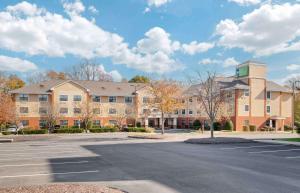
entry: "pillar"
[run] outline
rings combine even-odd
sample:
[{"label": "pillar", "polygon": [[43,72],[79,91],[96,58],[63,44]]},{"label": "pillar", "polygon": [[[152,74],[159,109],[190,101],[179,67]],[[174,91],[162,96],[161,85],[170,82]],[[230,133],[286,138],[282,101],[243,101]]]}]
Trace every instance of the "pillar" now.
[{"label": "pillar", "polygon": [[145,127],[148,127],[148,118],[145,118],[144,124],[145,122]]},{"label": "pillar", "polygon": [[176,129],[177,127],[177,118],[173,118],[173,128]]}]

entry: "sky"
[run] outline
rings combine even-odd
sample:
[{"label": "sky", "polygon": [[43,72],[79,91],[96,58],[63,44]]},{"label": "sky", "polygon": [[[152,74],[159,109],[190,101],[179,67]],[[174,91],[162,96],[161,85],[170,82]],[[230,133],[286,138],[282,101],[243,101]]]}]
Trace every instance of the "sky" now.
[{"label": "sky", "polygon": [[300,75],[300,0],[200,0],[55,0],[48,1],[38,0],[19,1],[15,0],[1,0],[0,5],[0,70],[16,74],[25,78],[35,73],[49,70],[62,71],[67,71],[74,65],[78,64],[84,59],[89,59],[99,64],[99,68],[112,76],[116,82],[124,78],[129,79],[136,75],[144,75],[152,77],[162,77],[183,80],[197,72],[214,71],[223,75],[234,75],[236,65],[248,60],[253,60],[265,63],[268,68],[268,78],[282,84],[287,78]]}]

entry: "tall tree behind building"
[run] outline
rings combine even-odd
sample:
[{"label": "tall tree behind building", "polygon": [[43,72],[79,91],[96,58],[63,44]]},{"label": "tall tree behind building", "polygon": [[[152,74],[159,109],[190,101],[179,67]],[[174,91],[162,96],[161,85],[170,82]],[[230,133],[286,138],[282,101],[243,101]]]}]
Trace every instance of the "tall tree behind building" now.
[{"label": "tall tree behind building", "polygon": [[128,82],[133,83],[149,83],[150,81],[150,79],[148,77],[140,75],[137,75],[135,76],[128,81]]}]

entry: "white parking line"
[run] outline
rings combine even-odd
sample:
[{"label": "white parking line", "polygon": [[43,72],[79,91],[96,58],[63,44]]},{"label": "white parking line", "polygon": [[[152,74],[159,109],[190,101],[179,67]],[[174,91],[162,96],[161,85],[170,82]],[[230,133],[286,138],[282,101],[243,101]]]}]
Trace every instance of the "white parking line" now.
[{"label": "white parking line", "polygon": [[285,145],[267,145],[253,146],[240,146],[234,147],[222,148],[220,148],[224,150],[231,149],[246,149],[255,148],[270,147],[274,147],[287,146],[287,144],[283,144]]},{"label": "white parking line", "polygon": [[2,167],[16,167],[31,166],[37,166],[52,165],[57,165],[72,164],[78,164],[87,163],[90,161],[83,160],[85,161],[71,162],[61,162],[47,163],[43,163],[29,164],[13,165],[0,165],[0,169]]},{"label": "white parking line", "polygon": [[[43,151],[48,150],[46,151],[50,150],[50,151],[61,149],[61,148],[54,147],[42,148],[19,148],[17,147],[13,149],[1,149],[0,152],[17,152],[32,151]],[[65,148],[62,150],[70,150],[74,149],[76,147],[67,147],[69,148]],[[77,147],[76,148],[80,148],[81,147]]]},{"label": "white parking line", "polygon": [[300,151],[300,149],[286,149],[284,150],[273,150],[261,151],[251,152],[247,152],[250,153],[254,154],[257,153],[266,153],[279,152],[294,151]]},{"label": "white parking line", "polygon": [[9,155],[16,156],[31,155],[33,155],[38,154],[36,155],[43,154],[49,154],[47,155],[52,154],[58,154],[65,153],[69,153],[80,152],[78,151],[58,151],[56,152],[50,152],[52,153],[46,152],[32,152],[28,153],[30,152],[26,153],[12,153],[0,154],[0,156],[11,156]]},{"label": "white parking line", "polygon": [[93,173],[97,173],[100,171],[98,170],[93,170],[91,171],[83,171],[73,172],[69,172],[53,173],[44,173],[30,174],[22,175],[6,176],[0,176],[0,179],[11,178],[27,177],[43,176],[54,175],[60,175],[75,174]]},{"label": "white parking line", "polygon": [[300,156],[295,156],[293,157],[286,157],[284,158],[291,159],[295,159],[300,158]]}]

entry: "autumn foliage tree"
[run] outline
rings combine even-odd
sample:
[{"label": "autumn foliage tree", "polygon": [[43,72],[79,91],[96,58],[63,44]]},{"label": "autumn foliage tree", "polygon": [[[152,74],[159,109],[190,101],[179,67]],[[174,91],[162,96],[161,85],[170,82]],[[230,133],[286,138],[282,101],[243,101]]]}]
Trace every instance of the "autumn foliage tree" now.
[{"label": "autumn foliage tree", "polygon": [[158,109],[161,113],[161,118],[162,122],[161,129],[162,134],[164,134],[164,128],[165,116],[168,114],[174,113],[177,109],[181,108],[183,104],[181,99],[183,90],[181,86],[176,81],[166,80],[159,80],[157,81],[152,81],[149,85],[149,90],[150,94],[152,97],[149,102],[151,107],[151,108],[155,108]]},{"label": "autumn foliage tree", "polygon": [[14,123],[16,120],[15,108],[14,103],[10,95],[5,93],[0,93],[0,128],[4,128],[10,123]]}]

